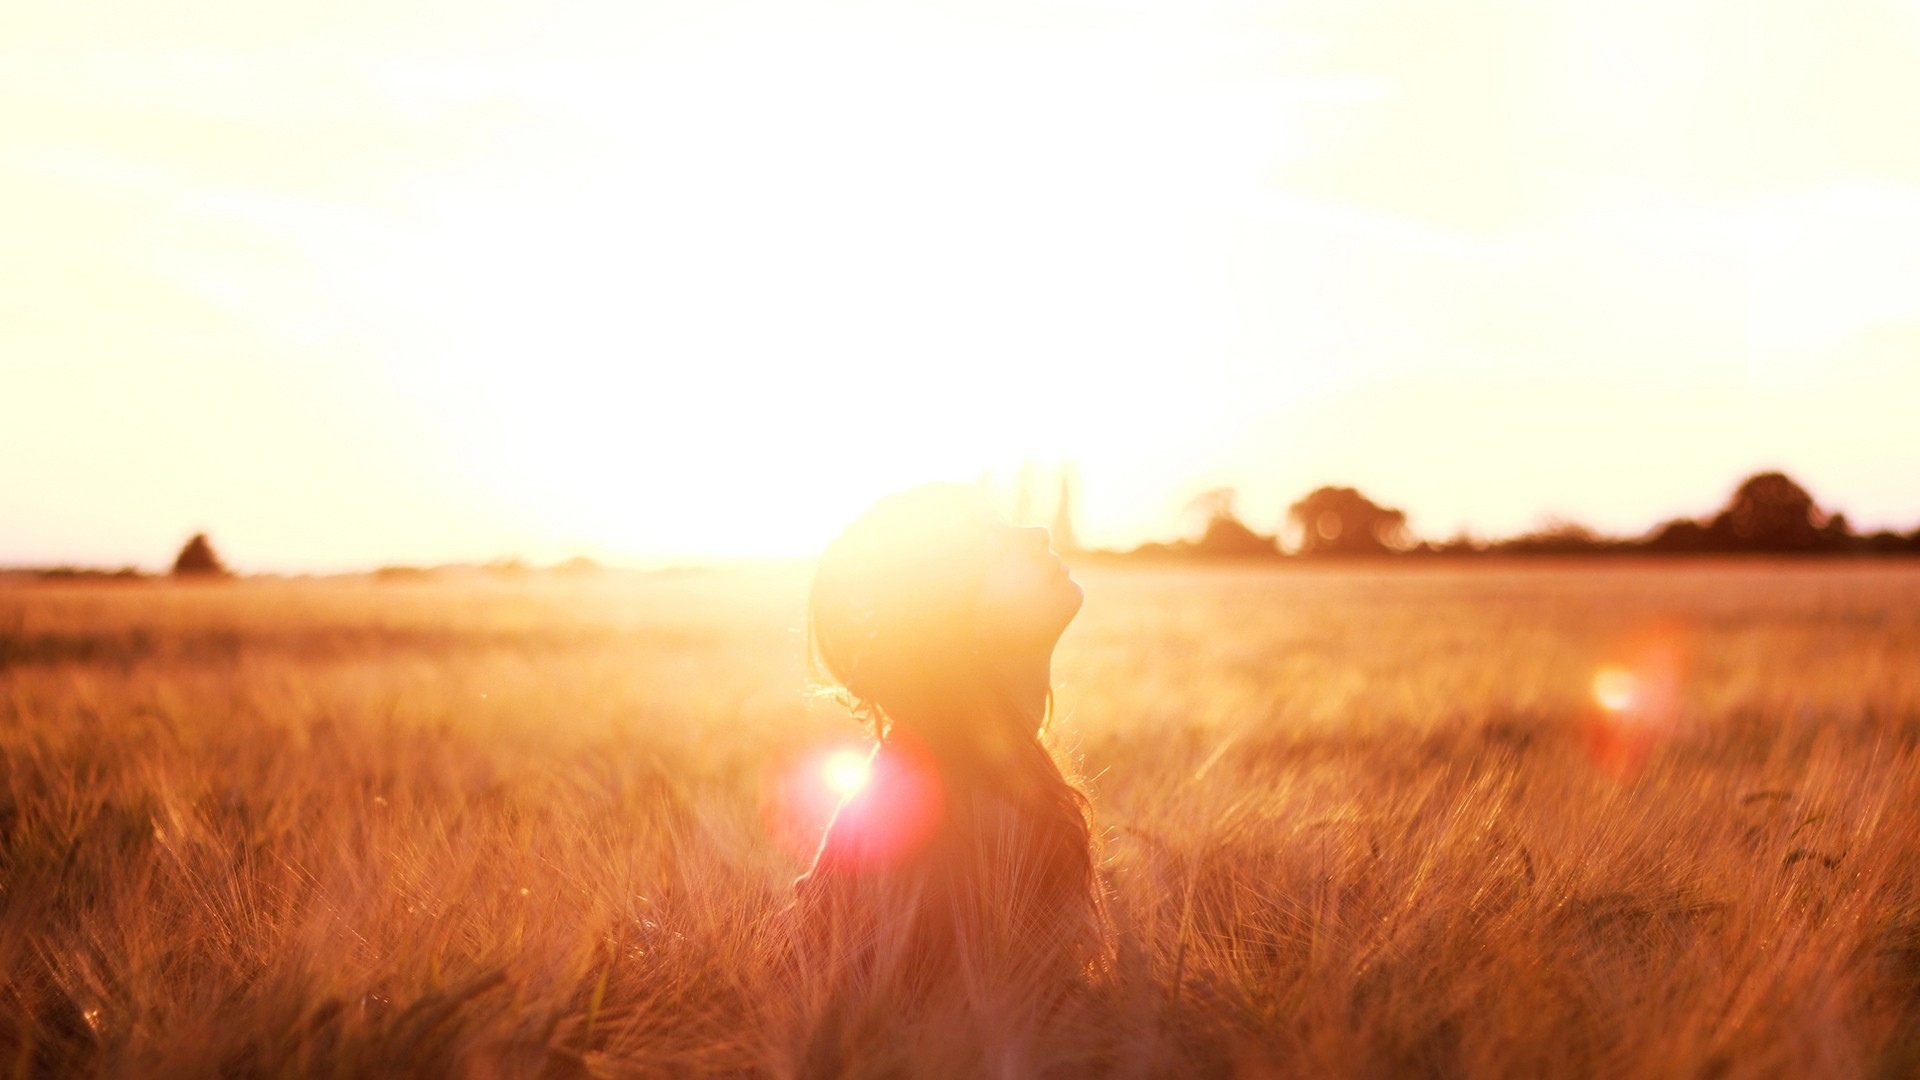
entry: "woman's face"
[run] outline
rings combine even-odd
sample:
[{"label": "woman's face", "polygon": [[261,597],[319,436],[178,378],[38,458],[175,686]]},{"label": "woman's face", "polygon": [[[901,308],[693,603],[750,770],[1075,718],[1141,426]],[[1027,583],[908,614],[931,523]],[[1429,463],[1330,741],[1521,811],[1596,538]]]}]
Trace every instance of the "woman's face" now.
[{"label": "woman's face", "polygon": [[988,648],[1050,649],[1083,605],[1084,593],[1080,585],[1070,577],[1064,564],[1051,550],[1049,533],[1044,528],[1012,526],[996,523],[990,527],[976,610],[976,630]]}]

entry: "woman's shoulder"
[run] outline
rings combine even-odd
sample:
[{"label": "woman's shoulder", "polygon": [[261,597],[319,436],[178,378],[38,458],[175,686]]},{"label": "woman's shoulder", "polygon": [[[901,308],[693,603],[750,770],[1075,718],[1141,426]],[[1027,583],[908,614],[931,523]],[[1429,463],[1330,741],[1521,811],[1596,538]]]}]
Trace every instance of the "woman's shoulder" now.
[{"label": "woman's shoulder", "polygon": [[898,876],[926,869],[943,875],[992,873],[994,864],[1031,862],[1069,849],[1074,842],[1084,844],[1084,835],[1056,837],[1061,825],[1039,807],[994,784],[943,770],[925,754],[888,744],[873,756],[865,782],[840,804],[824,832],[811,868],[795,883],[799,886],[842,877]]},{"label": "woman's shoulder", "polygon": [[927,849],[948,816],[946,784],[928,760],[884,746],[871,758],[865,780],[841,802],[826,828],[812,869],[801,879],[835,873],[861,874],[875,872],[906,863]]}]

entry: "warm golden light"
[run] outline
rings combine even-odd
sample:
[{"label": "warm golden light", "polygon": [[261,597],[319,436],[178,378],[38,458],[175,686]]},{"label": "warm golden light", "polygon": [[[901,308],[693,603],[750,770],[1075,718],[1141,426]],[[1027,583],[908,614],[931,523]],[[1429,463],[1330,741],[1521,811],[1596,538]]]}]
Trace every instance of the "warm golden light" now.
[{"label": "warm golden light", "polygon": [[[879,492],[1034,461],[1078,463],[1082,542],[1117,547],[1180,534],[1192,493],[1231,483],[1263,532],[1304,492],[1337,479],[1406,509],[1418,534],[1512,534],[1561,509],[1602,530],[1634,535],[1764,463],[1802,472],[1858,525],[1913,528],[1906,404],[1920,395],[1920,146],[1899,103],[1920,100],[1920,37],[1884,4],[1759,5],[1723,19],[1696,5],[1291,5],[1091,3],[587,5],[564,17],[531,0],[444,11],[404,2],[335,21],[318,6],[182,1],[158,22],[128,0],[12,5],[0,34],[0,297],[0,459],[37,465],[0,471],[0,564],[155,562],[206,529],[243,572],[586,555],[607,563],[810,554]],[[84,431],[87,453],[48,454]]]},{"label": "warm golden light", "polygon": [[1593,695],[1596,702],[1603,708],[1611,712],[1621,712],[1633,707],[1638,696],[1639,680],[1630,670],[1616,666],[1601,668],[1593,680]]},{"label": "warm golden light", "polygon": [[848,749],[835,752],[827,757],[822,766],[822,776],[827,786],[842,797],[852,796],[866,784],[870,771],[870,759],[868,754],[855,749]]}]

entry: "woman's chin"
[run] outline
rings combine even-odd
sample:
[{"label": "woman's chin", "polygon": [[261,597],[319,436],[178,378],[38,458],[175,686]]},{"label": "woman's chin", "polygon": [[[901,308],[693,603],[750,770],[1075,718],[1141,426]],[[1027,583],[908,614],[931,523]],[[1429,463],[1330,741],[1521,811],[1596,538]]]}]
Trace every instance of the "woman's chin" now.
[{"label": "woman's chin", "polygon": [[1066,613],[1066,617],[1069,621],[1083,607],[1085,595],[1084,589],[1079,583],[1069,576],[1063,576],[1061,586],[1062,606]]}]

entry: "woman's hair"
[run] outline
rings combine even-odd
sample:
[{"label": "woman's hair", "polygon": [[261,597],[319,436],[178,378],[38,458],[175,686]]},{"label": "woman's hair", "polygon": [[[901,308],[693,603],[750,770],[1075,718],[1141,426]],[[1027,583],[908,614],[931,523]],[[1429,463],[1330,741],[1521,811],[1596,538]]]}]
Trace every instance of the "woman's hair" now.
[{"label": "woman's hair", "polygon": [[1100,906],[1090,850],[1089,809],[1085,796],[1067,780],[1040,739],[1054,707],[1048,687],[1045,714],[1037,728],[1001,676],[1008,650],[1033,649],[1031,642],[1000,641],[982,633],[975,603],[998,531],[1008,529],[976,488],[954,482],[923,485],[883,498],[845,530],[822,554],[811,589],[808,624],[809,652],[816,676],[837,684],[836,695],[883,745],[904,740],[936,762],[948,791],[985,791],[1001,798],[1032,822],[1035,840],[1055,885]]}]

